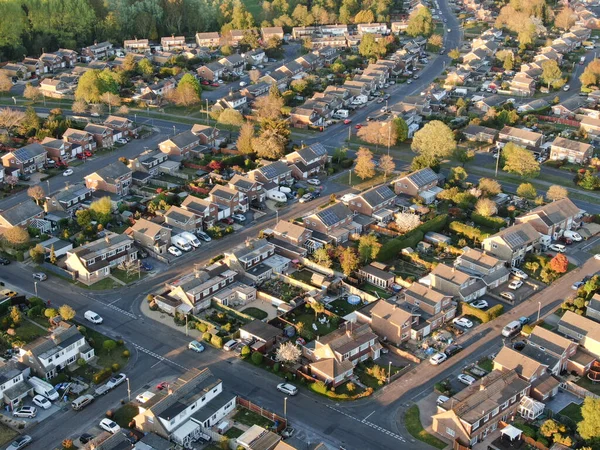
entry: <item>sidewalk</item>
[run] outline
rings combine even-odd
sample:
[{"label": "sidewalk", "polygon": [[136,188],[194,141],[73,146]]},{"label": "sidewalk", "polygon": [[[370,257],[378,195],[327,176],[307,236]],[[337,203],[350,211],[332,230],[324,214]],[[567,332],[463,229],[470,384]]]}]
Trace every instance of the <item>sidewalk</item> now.
[{"label": "sidewalk", "polygon": [[[154,311],[150,310],[148,301],[144,298],[140,306],[140,310],[143,315],[150,319],[161,323],[181,333],[186,334],[186,326],[177,326],[174,322],[173,317],[163,312],[159,311]],[[188,335],[190,338],[190,340],[195,339],[202,340],[202,333],[194,327],[193,327],[191,322],[188,329]]]}]

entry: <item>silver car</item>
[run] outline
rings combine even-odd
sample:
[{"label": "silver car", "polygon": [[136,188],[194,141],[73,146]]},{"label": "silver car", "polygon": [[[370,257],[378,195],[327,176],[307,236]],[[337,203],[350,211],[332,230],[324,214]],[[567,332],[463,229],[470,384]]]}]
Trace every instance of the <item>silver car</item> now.
[{"label": "silver car", "polygon": [[15,417],[28,418],[32,418],[36,417],[37,413],[37,408],[36,408],[32,406],[25,406],[18,408],[13,411],[13,416]]},{"label": "silver car", "polygon": [[32,442],[32,438],[28,435],[23,435],[18,437],[5,449],[8,450],[19,450],[25,447]]}]

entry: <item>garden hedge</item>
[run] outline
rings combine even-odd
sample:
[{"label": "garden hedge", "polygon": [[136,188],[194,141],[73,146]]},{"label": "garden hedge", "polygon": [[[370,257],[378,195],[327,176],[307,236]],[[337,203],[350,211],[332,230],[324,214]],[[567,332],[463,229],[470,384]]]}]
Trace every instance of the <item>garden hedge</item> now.
[{"label": "garden hedge", "polygon": [[476,308],[465,302],[461,302],[461,308],[462,314],[467,315],[473,316],[479,320],[483,323],[487,323],[501,315],[503,313],[504,307],[502,304],[495,305],[486,311]]},{"label": "garden hedge", "polygon": [[449,226],[450,230],[456,233],[466,237],[472,240],[480,242],[484,239],[489,236],[487,233],[483,233],[477,228],[469,226],[463,223],[456,221],[452,221]]},{"label": "garden hedge", "polygon": [[474,223],[479,225],[488,227],[497,230],[501,228],[506,226],[505,220],[499,217],[486,217],[474,212],[471,214],[471,218]]}]

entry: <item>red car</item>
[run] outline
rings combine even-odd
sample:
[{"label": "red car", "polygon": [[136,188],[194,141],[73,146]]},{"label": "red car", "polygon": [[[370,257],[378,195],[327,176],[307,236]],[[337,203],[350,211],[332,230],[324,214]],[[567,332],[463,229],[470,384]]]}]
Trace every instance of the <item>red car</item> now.
[{"label": "red car", "polygon": [[228,217],[229,218],[225,218],[221,219],[221,222],[228,225],[232,225],[234,222],[232,218]]},{"label": "red car", "polygon": [[210,86],[215,87],[219,87],[220,85],[218,83],[214,82],[215,83],[210,84]]},{"label": "red car", "polygon": [[161,390],[166,389],[164,388],[168,387],[168,383],[165,381],[164,381],[157,384],[156,389],[160,391]]},{"label": "red car", "polygon": [[350,119],[345,119],[344,122],[344,124],[349,124],[353,121]]},{"label": "red car", "polygon": [[361,129],[362,128],[362,124],[357,124],[355,127],[355,129]]},{"label": "red car", "polygon": [[202,81],[201,84],[204,85],[209,85],[211,84],[207,81]]},{"label": "red car", "polygon": [[84,157],[85,157],[83,153],[80,153],[76,155],[77,159],[84,159]]},{"label": "red car", "polygon": [[85,157],[92,157],[93,155],[91,151],[87,150],[85,151],[83,152],[85,153],[83,153]]}]

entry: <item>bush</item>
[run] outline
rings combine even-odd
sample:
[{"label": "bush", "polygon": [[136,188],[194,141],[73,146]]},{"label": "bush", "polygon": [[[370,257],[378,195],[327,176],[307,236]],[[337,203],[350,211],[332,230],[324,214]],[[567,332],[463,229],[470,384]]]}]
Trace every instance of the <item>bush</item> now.
[{"label": "bush", "polygon": [[276,363],[273,367],[273,372],[275,372],[275,373],[279,372],[280,368],[280,363]]},{"label": "bush", "polygon": [[207,331],[208,330],[208,326],[205,324],[201,322],[197,322],[196,325],[197,330],[203,333]]},{"label": "bush", "polygon": [[251,349],[248,345],[244,345],[241,351],[241,357],[243,358],[247,358],[251,353]]},{"label": "bush", "polygon": [[115,342],[117,342],[117,346],[122,346],[124,345],[124,341],[121,339],[120,339]]},{"label": "bush", "polygon": [[80,357],[77,361],[77,365],[80,367],[82,367],[86,366],[87,363],[85,359],[81,358]]},{"label": "bush", "polygon": [[471,220],[476,224],[497,230],[505,226],[506,226],[506,222],[502,218],[498,217],[485,217],[475,212],[471,214]]},{"label": "bush", "polygon": [[112,374],[112,372],[111,368],[104,368],[94,374],[92,378],[93,383],[98,384],[109,378]]},{"label": "bush", "polygon": [[503,314],[504,310],[504,306],[501,304],[497,304],[486,311],[489,317],[489,321],[493,320]]},{"label": "bush", "polygon": [[425,233],[432,231],[439,232],[446,226],[448,215],[446,214],[442,214],[420,225],[411,231],[389,241],[382,245],[378,255],[377,260],[383,262],[388,261],[396,257],[402,249],[409,247],[415,247],[423,238]]},{"label": "bush", "polygon": [[204,332],[202,336],[202,339],[207,342],[210,342],[212,338],[212,337],[211,333],[207,332]]},{"label": "bush", "polygon": [[500,304],[494,306],[488,310],[484,311],[474,307],[469,304],[465,302],[461,302],[461,308],[462,314],[469,315],[474,317],[481,321],[482,323],[486,323],[494,319],[499,316],[503,313],[504,306]]},{"label": "bush", "polygon": [[532,332],[534,327],[528,324],[527,324],[522,327],[522,332],[527,335],[530,335]]},{"label": "bush", "polygon": [[215,335],[213,335],[210,342],[211,342],[212,345],[218,348],[222,348],[223,346],[223,341],[222,337]]},{"label": "bush", "polygon": [[129,358],[130,356],[130,351],[128,350],[124,350],[122,354],[123,357],[125,358]]},{"label": "bush", "polygon": [[113,364],[112,364],[111,368],[113,372],[115,372],[119,371],[120,367],[120,364],[116,363],[115,363]]},{"label": "bush", "polygon": [[263,354],[259,352],[255,351],[256,352],[252,353],[251,359],[252,361],[255,365],[259,365],[262,363],[263,359]]},{"label": "bush", "polygon": [[478,228],[472,227],[460,222],[455,221],[450,223],[449,229],[457,234],[464,236],[474,241],[480,242],[487,237],[488,237],[488,233],[482,233]]}]

